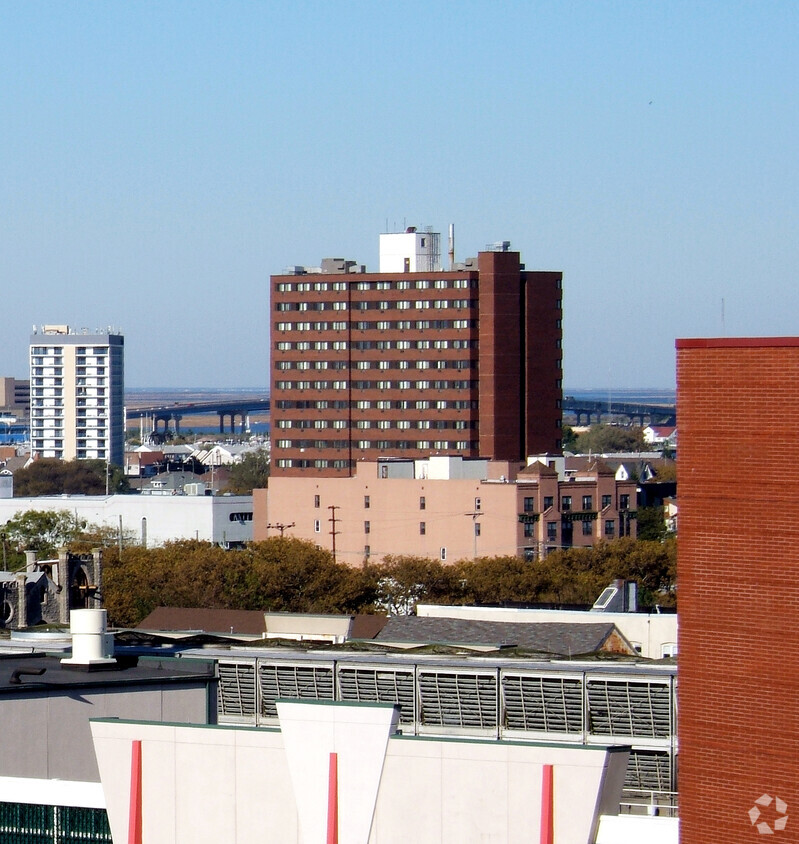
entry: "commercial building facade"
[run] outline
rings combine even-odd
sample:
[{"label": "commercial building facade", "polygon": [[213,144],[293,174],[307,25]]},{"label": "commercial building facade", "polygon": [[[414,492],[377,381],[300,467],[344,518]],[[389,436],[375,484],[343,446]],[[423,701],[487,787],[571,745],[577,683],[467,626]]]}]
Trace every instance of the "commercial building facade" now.
[{"label": "commercial building facade", "polygon": [[435,453],[509,460],[523,459],[527,454],[560,451],[562,388],[561,363],[562,313],[561,272],[528,272],[506,242],[453,269],[442,271],[437,250],[438,234],[411,230],[401,234],[381,236],[381,273],[367,273],[353,262],[328,258],[317,271],[299,267],[271,278],[272,358],[272,475],[351,476],[358,461],[378,456],[420,457]]},{"label": "commercial building facade", "polygon": [[616,480],[613,471],[599,462],[561,478],[556,470],[535,460],[527,466],[515,462],[435,456],[423,460],[391,459],[358,462],[352,478],[272,476],[267,490],[256,490],[253,497],[255,541],[284,532],[335,551],[337,561],[359,566],[366,558],[379,563],[385,555],[399,553],[437,558],[446,562],[482,556],[516,555],[535,558],[557,548],[588,547],[600,540],[635,534],[636,482]]},{"label": "commercial building facade", "polygon": [[29,510],[67,513],[76,519],[121,533],[124,543],[153,547],[172,541],[191,540],[216,543],[224,547],[240,547],[253,539],[253,508],[251,495],[196,495],[172,494],[167,490],[167,494],[114,495],[102,496],[70,495],[5,498],[0,500],[0,524],[5,524],[10,519]]},{"label": "commercial building facade", "polygon": [[[799,416],[799,337],[694,339],[677,341],[678,416],[680,425],[679,632],[681,841],[687,844],[757,840],[761,834],[780,834],[799,803],[796,762],[799,757],[799,634],[796,623],[799,590],[799,477],[785,468],[797,439],[795,421]],[[777,438],[768,422],[775,410],[785,422]],[[797,840],[789,824],[785,840]],[[763,518],[751,518],[752,507],[763,513]]]},{"label": "commercial building facade", "polygon": [[120,333],[93,333],[72,331],[68,325],[44,325],[30,337],[30,359],[31,449],[33,457],[48,457],[66,460],[83,459],[98,459],[122,466],[124,451],[124,338]]}]

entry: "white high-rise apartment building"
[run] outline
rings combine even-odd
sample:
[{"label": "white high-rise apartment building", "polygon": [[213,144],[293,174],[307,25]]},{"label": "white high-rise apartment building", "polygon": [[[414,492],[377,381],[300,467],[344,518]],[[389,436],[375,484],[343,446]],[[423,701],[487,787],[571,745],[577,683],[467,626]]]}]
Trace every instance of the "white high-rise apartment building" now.
[{"label": "white high-rise apartment building", "polygon": [[71,331],[68,325],[44,325],[32,333],[30,346],[31,448],[33,456],[65,459],[100,459],[122,466],[124,449],[124,337],[110,329],[106,332]]}]

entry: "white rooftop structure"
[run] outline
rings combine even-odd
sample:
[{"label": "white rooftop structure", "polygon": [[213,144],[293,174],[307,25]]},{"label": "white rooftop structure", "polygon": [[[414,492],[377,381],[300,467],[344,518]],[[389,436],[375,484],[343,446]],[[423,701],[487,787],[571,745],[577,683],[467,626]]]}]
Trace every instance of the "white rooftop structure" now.
[{"label": "white rooftop structure", "polygon": [[440,234],[428,230],[420,231],[412,226],[400,233],[381,234],[379,240],[379,272],[384,273],[421,272],[433,272],[441,270],[440,251]]}]

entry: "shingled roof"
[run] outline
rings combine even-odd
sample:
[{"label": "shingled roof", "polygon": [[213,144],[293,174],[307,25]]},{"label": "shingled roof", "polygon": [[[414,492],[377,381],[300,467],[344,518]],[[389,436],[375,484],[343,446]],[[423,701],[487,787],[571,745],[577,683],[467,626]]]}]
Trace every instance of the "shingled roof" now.
[{"label": "shingled roof", "polygon": [[541,623],[511,623],[464,619],[408,616],[390,618],[381,632],[375,637],[375,641],[386,644],[457,645],[468,647],[512,647],[555,656],[574,656],[601,653],[611,653],[635,655],[635,651],[612,622],[583,623],[575,624],[563,622]]}]

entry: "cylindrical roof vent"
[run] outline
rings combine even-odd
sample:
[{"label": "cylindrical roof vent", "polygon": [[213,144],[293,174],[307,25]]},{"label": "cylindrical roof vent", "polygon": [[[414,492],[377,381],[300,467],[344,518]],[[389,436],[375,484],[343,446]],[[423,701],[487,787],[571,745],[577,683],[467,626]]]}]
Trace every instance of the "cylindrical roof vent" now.
[{"label": "cylindrical roof vent", "polygon": [[92,669],[116,664],[113,654],[113,636],[106,632],[107,627],[106,610],[102,609],[82,609],[70,611],[70,631],[72,635],[72,657],[61,660],[62,665]]}]

